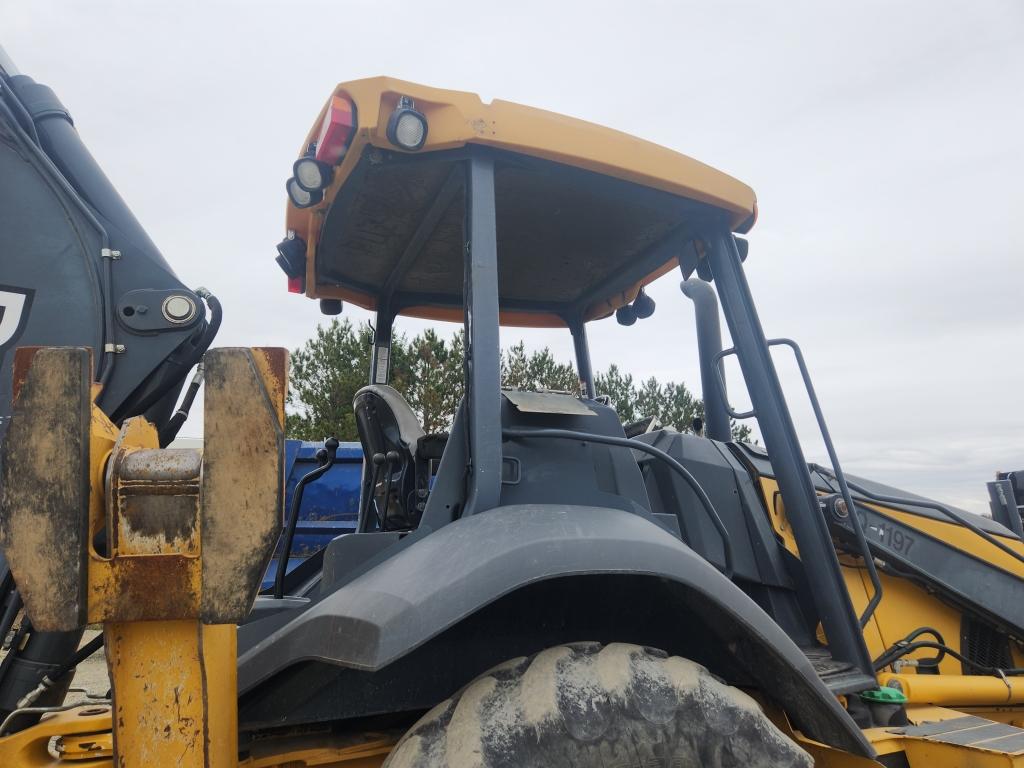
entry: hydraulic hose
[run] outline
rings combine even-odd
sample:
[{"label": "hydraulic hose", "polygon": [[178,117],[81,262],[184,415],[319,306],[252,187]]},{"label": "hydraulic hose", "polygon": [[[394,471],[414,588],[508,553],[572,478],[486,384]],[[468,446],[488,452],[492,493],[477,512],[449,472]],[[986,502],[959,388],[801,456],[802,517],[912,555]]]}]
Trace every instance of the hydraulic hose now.
[{"label": "hydraulic hose", "polygon": [[200,362],[189,386],[178,408],[168,421],[159,431],[159,443],[161,447],[167,447],[175,438],[188,416],[202,382],[204,374],[204,364]]},{"label": "hydraulic hose", "polygon": [[196,355],[195,363],[198,363],[212,343],[218,332],[222,321],[223,312],[221,303],[213,293],[204,287],[198,287],[194,292],[206,302],[210,309],[211,315],[206,332],[205,332]]},{"label": "hydraulic hose", "polygon": [[924,634],[930,634],[935,638],[935,642],[943,648],[935,657],[919,660],[919,667],[937,668],[946,654],[946,646],[944,638],[938,630],[928,626],[922,626],[910,633],[906,637],[889,647],[877,658],[872,662],[876,672],[891,664],[908,653],[910,645],[919,637]]},{"label": "hydraulic hose", "polygon": [[328,471],[334,463],[339,445],[339,441],[332,437],[325,440],[324,447],[317,451],[316,456],[319,466],[306,474],[299,480],[294,490],[286,528],[284,533],[283,544],[279,555],[273,595],[275,599],[283,598],[286,572],[299,515],[303,493],[306,486],[320,477]]},{"label": "hydraulic hose", "polygon": [[197,345],[196,351],[190,364],[196,364],[196,371],[180,405],[168,420],[159,430],[159,442],[161,447],[166,447],[174,440],[189,414],[203,379],[204,374],[203,357],[215,339],[222,321],[222,307],[217,297],[205,288],[199,287],[194,292],[207,303],[210,310],[210,318],[206,329]]},{"label": "hydraulic hose", "polygon": [[0,618],[0,640],[7,637],[12,628],[23,605],[19,591],[14,585],[13,578],[4,585],[9,583],[11,590],[9,594],[9,601],[3,614]]},{"label": "hydraulic hose", "polygon": [[69,659],[43,677],[36,688],[31,691],[19,700],[17,705],[19,710],[32,705],[48,690],[52,688],[70,671],[101,648],[104,643],[103,634],[99,634],[77,650]]},{"label": "hydraulic hose", "polygon": [[1000,668],[981,664],[970,659],[942,643],[931,641],[915,641],[900,647],[899,652],[894,655],[883,656],[875,662],[876,671],[889,665],[899,658],[919,649],[935,649],[951,656],[966,665],[984,674],[1000,677],[1024,675],[1024,668]]},{"label": "hydraulic hose", "polygon": [[51,676],[54,679],[58,679],[73,669],[79,664],[99,650],[104,644],[104,638],[102,633],[96,636],[90,641],[77,650],[75,654],[67,661],[55,670]]},{"label": "hydraulic hose", "polygon": [[210,318],[203,334],[196,346],[196,350],[188,366],[201,365],[203,357],[214,341],[222,322],[223,316],[222,306],[217,297],[205,287],[199,287],[193,292],[205,301],[210,310]]}]

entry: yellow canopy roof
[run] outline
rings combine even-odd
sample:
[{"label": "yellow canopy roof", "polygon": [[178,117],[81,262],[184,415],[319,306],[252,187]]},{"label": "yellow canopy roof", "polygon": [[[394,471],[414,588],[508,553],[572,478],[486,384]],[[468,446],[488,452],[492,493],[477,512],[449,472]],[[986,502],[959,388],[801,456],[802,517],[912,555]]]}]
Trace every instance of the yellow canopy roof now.
[{"label": "yellow canopy roof", "polygon": [[[307,296],[340,298],[375,310],[380,286],[387,281],[386,265],[402,253],[404,232],[446,181],[453,151],[472,144],[512,154],[508,172],[497,183],[499,259],[517,259],[505,265],[499,282],[513,293],[502,297],[501,317],[503,324],[551,326],[564,324],[556,308],[586,295],[594,300],[585,312],[588,317],[604,316],[632,298],[640,287],[676,265],[675,253],[642,276],[632,275],[618,286],[613,277],[657,237],[668,237],[684,216],[672,206],[683,201],[722,211],[735,231],[747,231],[757,216],[754,190],[732,177],[683,154],[621,132],[551,112],[498,100],[484,104],[476,94],[437,89],[382,76],[339,84],[307,135],[300,152],[316,141],[329,106],[337,95],[355,104],[357,129],[321,204],[302,210],[288,204],[287,226],[307,242]],[[392,146],[386,135],[387,120],[402,97],[410,98],[429,125],[425,146],[413,154]],[[553,268],[551,281],[576,281],[578,290],[540,290],[541,301],[534,308],[515,278],[522,269]],[[447,285],[438,281],[423,306],[405,305],[402,313],[438,319],[459,319],[462,310],[443,299]],[[406,154],[437,163],[433,171],[428,162],[389,181],[371,179],[366,167]],[[420,284],[443,268],[445,242],[427,243],[431,261],[418,272]],[[393,208],[394,222],[369,214],[331,212],[335,203],[366,213],[369,199]],[[617,180],[598,201],[593,192],[598,177]],[[563,251],[547,253],[538,245],[542,234]],[[526,170],[516,167],[515,157],[543,160]],[[382,245],[374,231],[385,235],[395,229],[395,246]],[[562,177],[550,169],[569,168],[583,173]],[[606,242],[616,247],[618,256],[599,254]],[[539,229],[534,243],[524,230],[536,225]],[[352,204],[352,197],[362,191],[366,200]],[[354,238],[351,233],[361,227],[365,236]],[[605,222],[617,216],[617,230]],[[633,194],[644,189],[666,194]],[[560,212],[563,219],[540,220]],[[591,295],[607,286],[607,296]]]}]

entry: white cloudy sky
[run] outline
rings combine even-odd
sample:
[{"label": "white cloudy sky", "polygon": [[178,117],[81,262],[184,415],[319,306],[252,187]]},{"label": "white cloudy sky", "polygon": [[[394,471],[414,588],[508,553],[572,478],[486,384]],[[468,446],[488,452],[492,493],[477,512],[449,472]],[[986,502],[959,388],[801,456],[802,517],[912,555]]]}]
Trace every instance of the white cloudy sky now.
[{"label": "white cloudy sky", "polygon": [[[321,318],[314,302],[287,294],[272,253],[283,232],[283,184],[305,132],[336,81],[383,74],[540,106],[621,129],[695,156],[750,183],[758,193],[761,217],[752,234],[748,272],[768,335],[792,335],[803,344],[845,468],[978,511],[986,509],[984,484],[996,469],[1024,469],[1024,325],[1021,209],[1024,205],[1024,88],[1024,7],[1019,0],[733,2],[405,2],[65,2],[0,2],[0,42],[23,71],[54,87],[72,113],[85,140],[185,283],[212,287],[227,307],[219,344],[299,345]],[[635,375],[698,381],[691,309],[671,275],[654,284],[655,316],[629,329],[604,320],[590,331],[596,366],[617,363]],[[790,366],[781,364],[809,457],[823,454]],[[527,333],[526,342],[569,356],[568,334]]]}]

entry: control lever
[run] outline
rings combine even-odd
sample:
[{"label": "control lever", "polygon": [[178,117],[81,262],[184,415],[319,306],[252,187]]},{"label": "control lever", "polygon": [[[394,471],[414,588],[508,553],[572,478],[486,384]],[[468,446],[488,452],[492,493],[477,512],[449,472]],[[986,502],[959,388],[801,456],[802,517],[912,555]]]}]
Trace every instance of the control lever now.
[{"label": "control lever", "polygon": [[293,494],[287,525],[284,535],[284,542],[279,555],[273,598],[278,599],[283,598],[285,577],[304,491],[305,487],[326,473],[334,463],[340,443],[336,438],[330,437],[325,440],[324,447],[317,450],[315,457],[318,463],[318,467],[307,473],[298,481]]}]

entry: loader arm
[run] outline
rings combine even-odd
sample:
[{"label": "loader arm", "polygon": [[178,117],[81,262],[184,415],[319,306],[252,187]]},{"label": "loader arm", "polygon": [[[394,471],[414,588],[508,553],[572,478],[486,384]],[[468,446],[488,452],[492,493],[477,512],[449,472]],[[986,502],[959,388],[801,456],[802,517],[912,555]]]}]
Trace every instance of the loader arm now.
[{"label": "loader arm", "polygon": [[[14,369],[17,347],[62,346],[91,348],[93,355],[87,380],[101,383],[95,395],[100,410],[116,425],[141,414],[165,434],[185,379],[212,341],[220,321],[220,306],[211,294],[183,286],[80,139],[69,112],[50,89],[21,73],[0,47],[0,278],[0,444],[9,426],[14,382],[25,373]],[[0,665],[0,715],[9,713],[48,671],[53,671],[75,652],[80,632],[37,632],[26,621],[19,627],[13,648]],[[0,638],[8,636],[23,602],[4,557],[0,557]]]}]

